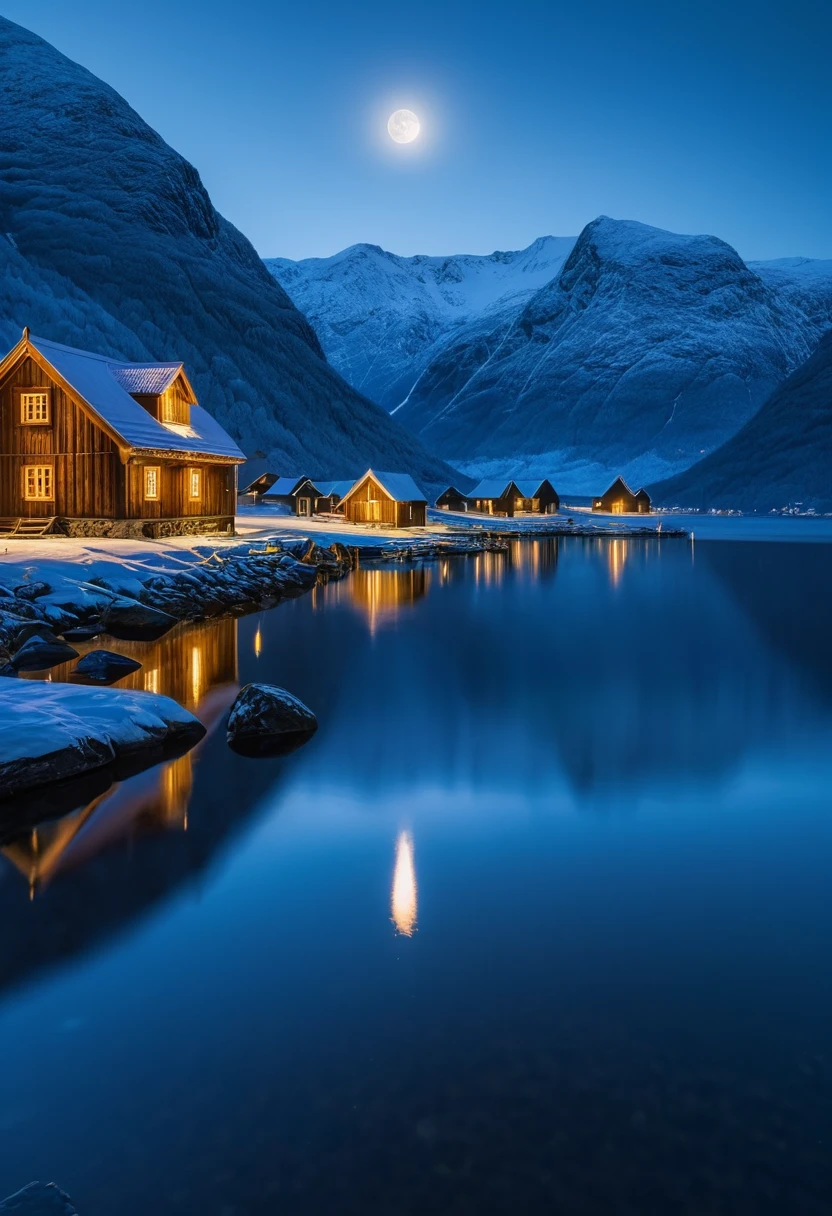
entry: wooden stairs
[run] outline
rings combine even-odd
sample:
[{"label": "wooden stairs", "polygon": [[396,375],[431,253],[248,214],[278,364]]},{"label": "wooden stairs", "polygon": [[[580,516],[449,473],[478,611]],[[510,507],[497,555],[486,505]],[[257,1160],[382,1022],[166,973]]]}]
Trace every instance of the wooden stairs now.
[{"label": "wooden stairs", "polygon": [[52,530],[57,517],[40,518],[0,517],[0,538],[32,538],[45,536]]}]

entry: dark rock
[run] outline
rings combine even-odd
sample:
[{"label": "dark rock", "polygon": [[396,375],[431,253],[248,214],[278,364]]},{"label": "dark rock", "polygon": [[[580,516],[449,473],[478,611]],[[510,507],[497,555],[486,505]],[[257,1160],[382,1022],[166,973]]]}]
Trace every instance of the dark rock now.
[{"label": "dark rock", "polygon": [[17,632],[15,638],[16,646],[20,647],[27,642],[33,637],[39,637],[43,640],[50,642],[56,642],[58,638],[49,623],[34,621],[25,623]]},{"label": "dark rock", "polygon": [[19,599],[28,600],[34,600],[42,596],[50,593],[52,589],[48,583],[40,581],[34,581],[21,584],[15,588],[15,594]]},{"label": "dark rock", "polygon": [[177,623],[176,618],[165,612],[131,599],[120,598],[111,602],[107,607],[102,617],[102,625],[105,631],[115,637],[125,640],[155,640],[167,632]]},{"label": "dark rock", "polygon": [[19,674],[16,670],[9,661],[0,666],[0,677],[15,677]]},{"label": "dark rock", "polygon": [[318,728],[318,721],[310,709],[288,691],[274,686],[262,684],[248,684],[241,690],[230,711],[227,727],[227,741],[234,750],[249,756],[271,756],[284,754],[304,744]]},{"label": "dark rock", "polygon": [[38,1182],[33,1182],[0,1203],[0,1216],[64,1216],[77,1216],[77,1213],[68,1196],[53,1183],[45,1184]]},{"label": "dark rock", "polygon": [[78,657],[78,653],[73,647],[56,639],[51,641],[35,634],[11,656],[11,663],[16,671],[42,671]]},{"label": "dark rock", "polygon": [[77,665],[73,674],[97,683],[112,684],[133,672],[140,669],[142,664],[125,656],[106,650],[96,650],[90,652],[81,658]]},{"label": "dark rock", "polygon": [[82,642],[92,640],[100,635],[103,631],[102,625],[98,624],[88,624],[65,629],[62,634],[63,639],[70,642]]}]

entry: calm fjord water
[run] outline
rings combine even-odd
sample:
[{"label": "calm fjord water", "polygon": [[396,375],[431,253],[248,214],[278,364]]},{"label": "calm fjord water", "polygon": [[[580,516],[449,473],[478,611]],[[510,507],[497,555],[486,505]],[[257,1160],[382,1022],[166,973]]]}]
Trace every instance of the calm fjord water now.
[{"label": "calm fjord water", "polygon": [[[55,823],[7,839],[0,863],[0,1036],[6,1047],[0,1098],[0,1194],[36,1177],[57,1179],[85,1216],[261,1216],[526,1213],[819,1215],[832,1209],[832,896],[832,642],[828,625],[832,546],[575,540],[520,542],[511,551],[427,566],[368,569],[261,616],[177,631],[155,646],[129,647],[145,664],[134,680],[192,704],[214,731],[194,754],[135,778]],[[257,678],[287,686],[317,710],[321,729],[308,746],[284,760],[247,761],[226,749],[221,719],[237,685]]]}]

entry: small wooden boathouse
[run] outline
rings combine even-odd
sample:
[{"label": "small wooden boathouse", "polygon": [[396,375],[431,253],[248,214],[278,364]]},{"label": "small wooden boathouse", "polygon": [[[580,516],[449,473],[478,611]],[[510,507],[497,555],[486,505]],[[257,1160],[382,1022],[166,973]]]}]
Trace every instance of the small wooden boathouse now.
[{"label": "small wooden boathouse", "polygon": [[427,499],[408,474],[376,472],[370,469],[354,483],[343,499],[341,506],[346,520],[355,523],[370,523],[400,528],[426,526]]},{"label": "small wooden boathouse", "polygon": [[592,511],[616,514],[642,514],[651,512],[651,501],[647,491],[643,489],[633,492],[622,477],[618,477],[601,497],[592,499]]}]

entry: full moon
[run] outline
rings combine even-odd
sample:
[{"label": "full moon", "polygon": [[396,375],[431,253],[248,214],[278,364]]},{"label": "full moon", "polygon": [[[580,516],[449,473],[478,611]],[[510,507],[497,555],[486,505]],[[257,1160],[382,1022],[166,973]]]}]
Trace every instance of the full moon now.
[{"label": "full moon", "polygon": [[388,120],[387,127],[390,137],[397,143],[409,143],[416,139],[420,132],[420,121],[412,111],[405,109],[399,109],[392,114]]}]

